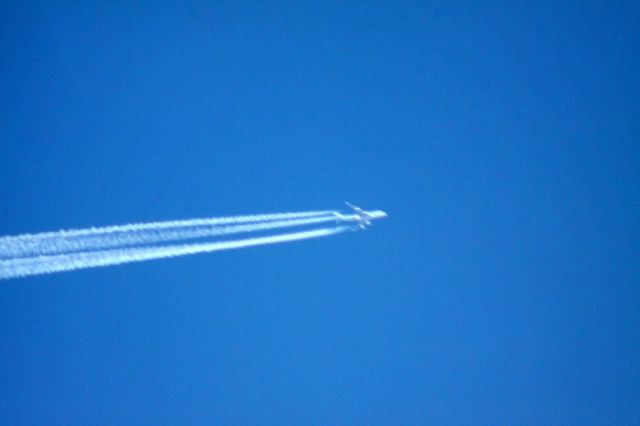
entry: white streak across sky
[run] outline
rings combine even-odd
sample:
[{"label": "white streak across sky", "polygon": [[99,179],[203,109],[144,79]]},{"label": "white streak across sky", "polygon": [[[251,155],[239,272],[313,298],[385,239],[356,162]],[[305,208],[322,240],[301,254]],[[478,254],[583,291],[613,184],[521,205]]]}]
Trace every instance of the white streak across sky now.
[{"label": "white streak across sky", "polygon": [[295,241],[334,235],[354,228],[354,224],[359,223],[360,217],[356,215],[344,215],[331,211],[313,211],[307,212],[227,217],[161,222],[142,223],[114,226],[0,237],[0,279],[6,279],[156,259]]},{"label": "white streak across sky", "polygon": [[50,233],[0,238],[0,259],[5,258],[30,257],[36,256],[62,254],[73,252],[153,244],[163,242],[173,242],[201,238],[271,230],[331,222],[336,222],[335,216],[327,215],[323,215],[315,217],[307,217],[255,222],[239,222],[235,224],[226,221],[224,225],[213,224],[204,226],[204,219],[180,222],[160,222],[153,224],[144,224],[133,226],[98,228],[87,230],[60,231],[59,233]]},{"label": "white streak across sky", "polygon": [[217,242],[176,245],[138,247],[118,249],[92,251],[14,259],[0,262],[0,279],[20,277],[81,269],[172,257],[194,254],[272,244],[315,238],[332,235],[345,231],[351,228],[344,226],[305,231],[293,232],[276,235]]}]

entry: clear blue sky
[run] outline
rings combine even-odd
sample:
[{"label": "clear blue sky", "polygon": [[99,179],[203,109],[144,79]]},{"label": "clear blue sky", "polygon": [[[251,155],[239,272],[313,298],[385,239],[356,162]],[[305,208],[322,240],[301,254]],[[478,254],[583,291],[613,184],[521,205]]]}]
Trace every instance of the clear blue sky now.
[{"label": "clear blue sky", "polygon": [[81,6],[47,2],[5,2],[0,17],[0,188],[0,235],[156,220],[341,207],[343,200],[389,211],[390,217],[367,232],[345,234],[327,239],[8,281],[0,285],[0,417],[5,424],[454,424],[640,424],[640,8],[637,2],[442,2],[376,4],[219,2],[84,2]]}]

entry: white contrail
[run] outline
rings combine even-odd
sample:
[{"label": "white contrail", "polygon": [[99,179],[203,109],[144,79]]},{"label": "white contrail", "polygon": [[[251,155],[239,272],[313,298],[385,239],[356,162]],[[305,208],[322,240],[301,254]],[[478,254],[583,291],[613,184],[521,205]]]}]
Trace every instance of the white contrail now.
[{"label": "white contrail", "polygon": [[[0,237],[0,279],[109,265],[189,254],[231,249],[321,237],[357,228],[364,229],[374,220],[386,217],[386,213],[379,210],[365,211],[356,206],[348,205],[352,210],[351,215],[333,211],[316,211],[182,220],[176,221],[141,223],[105,227]],[[299,228],[297,232],[274,234],[276,230],[290,229],[295,227]],[[319,224],[334,223],[333,227],[315,229]],[[220,237],[213,242],[210,237]],[[236,239],[229,239],[234,234]],[[241,238],[243,233],[248,235]]]},{"label": "white contrail", "polygon": [[[337,221],[333,214],[310,212],[306,213],[272,215],[246,216],[231,218],[215,218],[141,224],[48,233],[0,238],[0,259],[7,259],[64,254],[92,250],[101,250],[121,247],[146,245],[164,242],[174,242],[192,239],[280,229],[289,227],[304,226]],[[279,218],[269,220],[266,218]],[[252,218],[251,223],[247,218]],[[254,220],[260,218],[259,222]]]},{"label": "white contrail", "polygon": [[330,216],[334,215],[334,211],[309,211],[307,212],[298,212],[252,215],[225,217],[205,218],[171,221],[139,223],[94,228],[65,230],[33,234],[26,234],[15,236],[0,237],[0,249],[7,244],[23,242],[24,241],[43,240],[51,238],[86,236],[102,234],[117,233],[133,231],[156,230],[170,228],[184,228],[188,227],[221,225],[271,221],[288,219],[307,218],[317,216]]},{"label": "white contrail", "polygon": [[5,279],[65,271],[156,259],[173,257],[185,255],[280,243],[329,236],[352,229],[349,225],[297,232],[229,241],[175,245],[137,247],[63,254],[4,260],[0,260],[0,279]]}]

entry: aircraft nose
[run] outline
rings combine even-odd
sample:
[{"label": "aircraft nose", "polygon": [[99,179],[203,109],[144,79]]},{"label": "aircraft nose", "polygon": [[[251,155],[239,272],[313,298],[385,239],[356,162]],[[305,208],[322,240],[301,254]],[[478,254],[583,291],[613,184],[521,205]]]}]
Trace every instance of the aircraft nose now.
[{"label": "aircraft nose", "polygon": [[385,212],[380,210],[377,210],[369,212],[369,216],[374,219],[379,219],[388,217],[388,214]]}]

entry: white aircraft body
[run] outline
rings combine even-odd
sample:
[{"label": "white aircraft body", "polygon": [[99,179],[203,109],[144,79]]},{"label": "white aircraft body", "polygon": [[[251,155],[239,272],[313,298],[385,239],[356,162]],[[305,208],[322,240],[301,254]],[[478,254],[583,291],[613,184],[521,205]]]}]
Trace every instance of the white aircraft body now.
[{"label": "white aircraft body", "polygon": [[366,211],[359,207],[351,204],[349,202],[345,202],[349,208],[354,212],[350,215],[346,215],[336,212],[334,214],[339,220],[344,221],[355,221],[359,229],[364,229],[368,226],[371,226],[371,221],[375,219],[380,219],[384,218],[388,216],[386,212],[380,210]]}]

